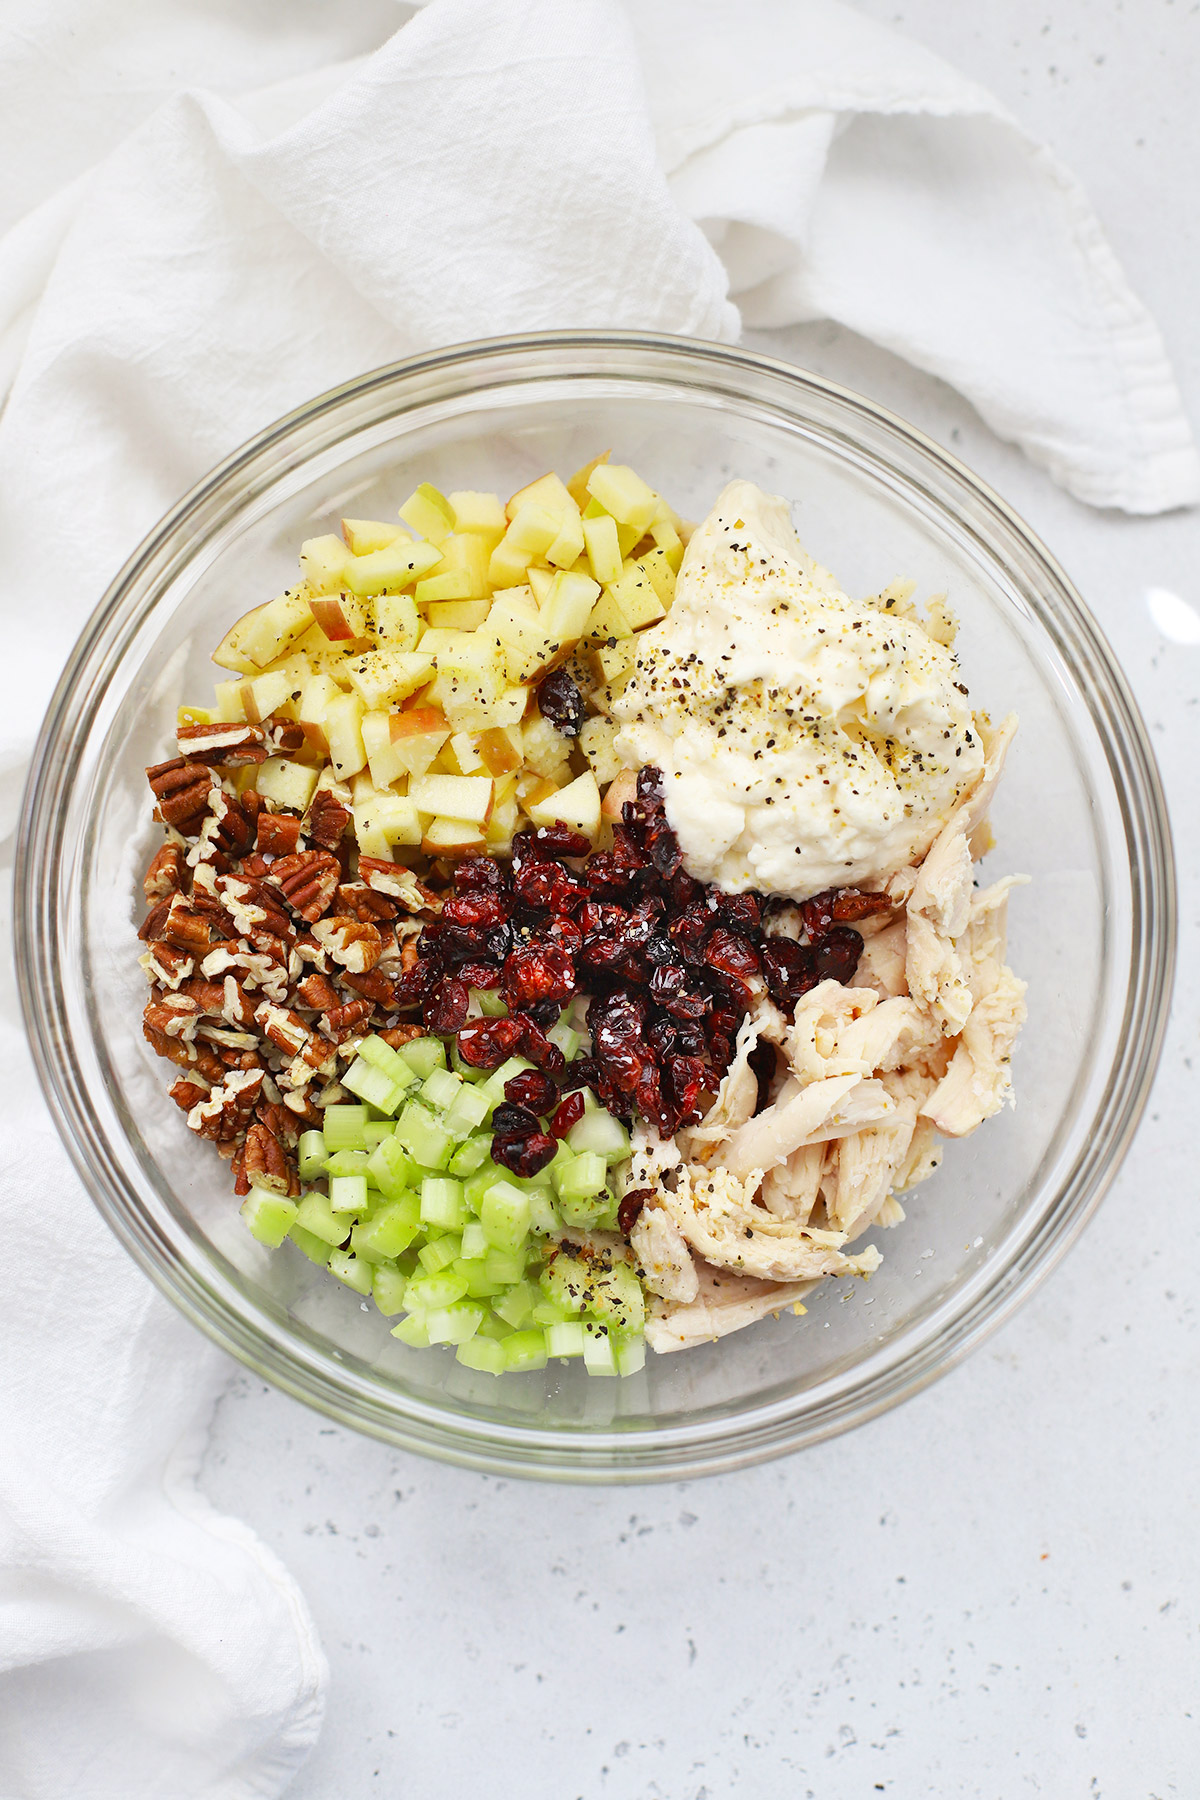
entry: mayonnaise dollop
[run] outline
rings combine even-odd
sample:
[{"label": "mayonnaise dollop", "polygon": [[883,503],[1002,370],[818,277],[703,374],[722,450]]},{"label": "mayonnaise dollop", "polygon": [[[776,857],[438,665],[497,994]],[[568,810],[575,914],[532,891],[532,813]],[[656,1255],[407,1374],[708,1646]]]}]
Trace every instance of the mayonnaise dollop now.
[{"label": "mayonnaise dollop", "polygon": [[953,653],[895,595],[855,601],[803,550],[790,521],[788,504],[745,481],[733,481],[687,545],[669,615],[641,638],[636,671],[613,709],[621,727],[615,749],[628,763],[662,769],[667,817],[680,842],[688,872],[735,892],[749,887],[803,898],[829,887],[876,883],[923,856],[952,808],[983,770],[984,752]]}]

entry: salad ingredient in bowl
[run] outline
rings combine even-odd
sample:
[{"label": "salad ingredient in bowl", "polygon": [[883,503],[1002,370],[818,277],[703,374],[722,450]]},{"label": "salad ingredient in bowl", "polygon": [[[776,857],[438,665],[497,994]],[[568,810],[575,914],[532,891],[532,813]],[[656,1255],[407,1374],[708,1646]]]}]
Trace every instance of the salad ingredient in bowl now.
[{"label": "salad ingredient in bowl", "polygon": [[247,1226],[268,1247],[291,1244],[398,1322],[393,1334],[409,1345],[452,1344],[466,1366],[498,1374],[578,1355],[592,1374],[633,1373],[644,1356],[723,1335],[792,1304],[827,1275],[871,1273],[881,1258],[862,1234],[904,1218],[898,1196],[937,1167],[939,1136],[965,1136],[1011,1096],[1010,1055],[1024,1014],[1023,985],[1003,963],[1008,879],[977,890],[973,862],[1013,728],[971,713],[953,653],[954,621],[938,599],[919,615],[904,584],[855,602],[798,545],[785,502],[734,481],[694,533],[634,471],[597,458],[568,482],[548,474],[511,497],[419,486],[392,522],[355,519],[301,547],[301,584],[237,621],[214,656],[234,677],[217,685],[214,707],[181,709],[176,755],[147,771],[167,838],[146,875],[144,1035],[180,1071],[170,1092],[192,1129],[230,1159]]}]

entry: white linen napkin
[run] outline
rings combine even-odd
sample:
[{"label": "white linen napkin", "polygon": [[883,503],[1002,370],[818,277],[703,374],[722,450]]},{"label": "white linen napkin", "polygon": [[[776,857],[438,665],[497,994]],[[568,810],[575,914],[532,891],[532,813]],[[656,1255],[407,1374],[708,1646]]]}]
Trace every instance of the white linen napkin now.
[{"label": "white linen napkin", "polygon": [[[16,787],[58,669],[106,582],[165,507],[239,441],[312,393],[387,360],[440,343],[544,326],[622,325],[734,340],[740,328],[828,313],[950,381],[1076,494],[1095,503],[1150,511],[1200,498],[1200,467],[1156,330],[1126,285],[1076,184],[984,94],[918,48],[829,0],[643,0],[626,15],[616,0],[436,0],[381,43],[403,11],[382,1],[210,4],[173,0],[134,10],[113,0],[15,0],[16,30],[0,57],[0,141],[12,179],[0,205],[0,378],[11,382],[0,428],[0,596],[9,666],[21,670],[0,717],[0,826],[11,861]],[[0,1128],[0,1211],[8,1243],[2,1335],[7,1405],[0,1417],[0,1795],[3,1800],[242,1800],[279,1793],[319,1727],[325,1671],[310,1620],[289,1577],[246,1529],[207,1510],[193,1486],[203,1424],[228,1368],[153,1292],[94,1216],[39,1103],[10,988],[0,994],[0,1030],[11,1108]]]}]

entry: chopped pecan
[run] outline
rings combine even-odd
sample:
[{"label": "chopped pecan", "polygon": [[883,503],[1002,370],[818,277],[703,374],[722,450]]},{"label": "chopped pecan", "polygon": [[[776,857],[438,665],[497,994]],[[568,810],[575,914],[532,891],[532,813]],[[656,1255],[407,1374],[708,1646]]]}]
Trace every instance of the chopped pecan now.
[{"label": "chopped pecan", "polygon": [[266,758],[265,733],[262,726],[246,722],[215,722],[180,727],[176,734],[181,754],[194,762],[233,768],[262,762]]},{"label": "chopped pecan", "polygon": [[206,765],[179,757],[147,768],[146,773],[156,800],[155,818],[184,832],[189,825],[196,825],[206,812],[215,778]]},{"label": "chopped pecan", "polygon": [[359,856],[358,874],[371,889],[395,899],[410,913],[427,912],[439,915],[442,909],[442,900],[418,880],[405,865]]},{"label": "chopped pecan", "polygon": [[349,914],[365,922],[392,921],[397,917],[399,910],[397,903],[359,881],[340,884],[335,897],[335,909],[340,914]]},{"label": "chopped pecan", "polygon": [[211,1047],[203,1044],[191,1044],[163,1032],[144,1020],[143,1034],[157,1054],[179,1067],[194,1071],[209,1081],[220,1082],[228,1071]]},{"label": "chopped pecan", "polygon": [[189,1037],[201,1010],[195,1001],[185,995],[177,993],[163,993],[156,989],[146,1004],[143,1016],[144,1028],[148,1028],[168,1038],[179,1038],[186,1032]]},{"label": "chopped pecan", "polygon": [[375,1002],[386,1010],[396,1010],[395,984],[377,968],[363,974],[347,973],[343,980],[347,987]]},{"label": "chopped pecan", "polygon": [[167,917],[171,904],[171,898],[165,898],[157,903],[150,911],[140,927],[137,934],[140,941],[149,942],[158,940],[161,928]]},{"label": "chopped pecan", "polygon": [[267,745],[272,755],[290,756],[302,749],[306,741],[303,728],[297,721],[288,719],[279,714],[272,714],[264,723]]},{"label": "chopped pecan", "polygon": [[255,1020],[266,1037],[278,1048],[293,1057],[298,1055],[312,1068],[324,1068],[333,1054],[334,1047],[309,1027],[299,1015],[287,1007],[264,1001],[255,1010]]},{"label": "chopped pecan", "polygon": [[230,1166],[234,1180],[234,1194],[238,1197],[243,1197],[249,1193],[251,1185],[245,1167],[245,1146],[244,1141],[235,1148]]},{"label": "chopped pecan", "polygon": [[277,1137],[261,1121],[256,1121],[248,1127],[244,1148],[244,1168],[251,1185],[284,1194],[289,1192],[291,1185],[291,1172],[287,1156]]},{"label": "chopped pecan", "polygon": [[383,940],[376,926],[346,915],[339,915],[316,922],[313,926],[313,935],[322,945],[336,963],[354,973],[363,974],[372,969],[380,959]]},{"label": "chopped pecan", "polygon": [[240,863],[238,873],[251,879],[260,880],[268,874],[270,869],[270,863],[266,857],[255,852],[244,857]]},{"label": "chopped pecan", "polygon": [[290,907],[302,918],[311,925],[327,911],[339,884],[341,871],[336,858],[326,850],[306,850],[278,859],[272,866],[268,881],[280,888]]},{"label": "chopped pecan", "polygon": [[373,1009],[373,1003],[365,998],[359,998],[330,1008],[322,1013],[323,1023],[328,1034],[339,1044],[347,1037],[355,1033],[369,1019]]},{"label": "chopped pecan", "polygon": [[165,899],[184,886],[185,866],[184,853],[178,845],[168,842],[158,850],[147,869],[143,882],[143,890],[147,904]]},{"label": "chopped pecan", "polygon": [[315,971],[299,983],[296,991],[297,997],[305,1006],[324,1013],[341,1002],[336,989],[324,974],[319,971]]},{"label": "chopped pecan", "polygon": [[405,974],[410,973],[418,964],[420,960],[419,941],[416,937],[407,937],[400,948],[401,968]]},{"label": "chopped pecan", "polygon": [[207,1096],[192,1109],[187,1118],[188,1127],[198,1135],[219,1143],[233,1143],[248,1124],[260,1096],[265,1074],[262,1068],[246,1070],[224,1071],[224,1080],[218,1083]]},{"label": "chopped pecan", "polygon": [[293,813],[271,813],[264,811],[259,814],[257,826],[257,848],[260,853],[276,857],[284,857],[296,852],[300,834],[300,818]]},{"label": "chopped pecan", "polygon": [[286,1109],[311,1128],[319,1129],[323,1123],[323,1112],[310,1100],[302,1090],[292,1090],[283,1095],[283,1104]]},{"label": "chopped pecan", "polygon": [[226,975],[220,981],[195,978],[184,983],[180,991],[195,1004],[196,1010],[205,1015],[224,1018],[230,1025],[250,1025],[254,1020],[254,1006],[232,973]]},{"label": "chopped pecan", "polygon": [[256,823],[250,819],[239,801],[218,788],[213,790],[211,797],[211,811],[216,822],[212,836],[218,850],[225,855],[236,858],[248,851],[255,839]]},{"label": "chopped pecan", "polygon": [[413,1023],[402,1023],[394,1027],[380,1033],[380,1037],[392,1048],[398,1050],[408,1043],[426,1034],[420,1025]]},{"label": "chopped pecan", "polygon": [[319,787],[313,796],[304,825],[305,834],[325,848],[332,850],[338,845],[351,819],[351,810],[342,804],[329,789]]},{"label": "chopped pecan", "polygon": [[300,1127],[295,1114],[281,1104],[263,1099],[256,1110],[256,1118],[286,1147],[293,1147],[297,1141]]},{"label": "chopped pecan", "polygon": [[195,956],[159,940],[138,960],[152,984],[156,983],[171,991],[178,990],[181,985],[195,970]]},{"label": "chopped pecan", "polygon": [[256,933],[265,933],[276,939],[290,938],[293,929],[290,920],[272,889],[263,881],[247,879],[242,874],[231,874],[217,878],[222,905],[229,913],[236,931],[257,944]]},{"label": "chopped pecan", "polygon": [[189,1079],[181,1077],[174,1082],[168,1091],[171,1099],[183,1110],[189,1112],[207,1097],[210,1089]]},{"label": "chopped pecan", "polygon": [[202,951],[208,949],[211,939],[210,917],[193,898],[177,892],[167,904],[167,910],[152,935],[154,940],[163,941],[187,952]]}]

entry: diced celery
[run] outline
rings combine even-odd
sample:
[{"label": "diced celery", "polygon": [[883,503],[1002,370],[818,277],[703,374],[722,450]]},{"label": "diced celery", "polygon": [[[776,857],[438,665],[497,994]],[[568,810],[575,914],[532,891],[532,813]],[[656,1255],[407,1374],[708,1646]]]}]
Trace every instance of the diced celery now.
[{"label": "diced celery", "polygon": [[523,1249],[513,1250],[504,1250],[489,1248],[484,1258],[488,1279],[506,1285],[515,1284],[523,1279],[525,1268],[525,1258]]},{"label": "diced celery", "polygon": [[380,1143],[393,1136],[395,1127],[392,1120],[369,1120],[363,1129],[364,1142],[368,1150],[374,1150]]},{"label": "diced celery", "polygon": [[461,1253],[464,1258],[480,1258],[487,1254],[488,1243],[482,1224],[476,1219],[469,1219],[463,1228]]},{"label": "diced celery", "polygon": [[498,1318],[493,1311],[489,1310],[480,1326],[478,1336],[500,1340],[509,1335],[509,1328],[504,1321]]},{"label": "diced celery", "polygon": [[431,1071],[419,1090],[419,1098],[430,1107],[443,1111],[451,1105],[458,1095],[463,1085],[462,1078],[448,1068],[438,1067]]},{"label": "diced celery", "polygon": [[549,1298],[544,1298],[534,1302],[531,1316],[534,1323],[541,1326],[547,1326],[575,1316],[557,1301]]},{"label": "diced celery", "polygon": [[497,1296],[504,1293],[508,1284],[493,1277],[489,1271],[486,1257],[476,1258],[458,1258],[454,1266],[457,1271],[467,1282],[467,1293],[472,1297],[480,1298]]},{"label": "diced celery", "polygon": [[507,1366],[506,1356],[501,1342],[476,1336],[458,1345],[456,1352],[456,1359],[465,1366],[478,1371],[499,1375]]},{"label": "diced celery", "polygon": [[[395,1140],[413,1155],[417,1162],[430,1169],[441,1170],[448,1161],[453,1147],[450,1135],[428,1109],[415,1100],[406,1105],[397,1123]],[[423,1043],[431,1040],[419,1039],[413,1043]]]},{"label": "diced celery", "polygon": [[295,1219],[289,1229],[288,1236],[297,1247],[311,1262],[322,1267],[327,1264],[331,1251],[330,1244],[318,1236],[306,1230]]},{"label": "diced celery", "polygon": [[565,1014],[547,1033],[549,1041],[561,1049],[567,1062],[573,1061],[578,1054],[582,1043],[582,1035],[565,1022]]},{"label": "diced celery", "polygon": [[587,1150],[571,1155],[571,1160],[554,1169],[554,1186],[561,1202],[589,1200],[605,1191],[607,1184],[607,1165],[603,1156],[595,1151]]},{"label": "diced celery", "polygon": [[485,1122],[491,1110],[491,1101],[480,1087],[462,1083],[445,1111],[442,1122],[446,1130],[457,1140],[463,1140]]},{"label": "diced celery", "polygon": [[436,1067],[446,1067],[446,1052],[444,1044],[437,1038],[430,1036],[421,1036],[400,1047],[398,1054],[409,1066],[417,1078],[426,1079]]},{"label": "diced celery", "polygon": [[367,1185],[365,1173],[332,1177],[329,1182],[329,1203],[334,1213],[356,1213],[365,1210],[368,1204]]},{"label": "diced celery", "polygon": [[364,1296],[371,1293],[373,1274],[373,1266],[370,1262],[340,1250],[333,1250],[327,1266],[335,1277],[353,1290]]},{"label": "diced celery", "polygon": [[467,1177],[475,1174],[489,1161],[491,1140],[489,1135],[472,1135],[460,1144],[452,1156],[448,1165],[448,1172],[459,1177]]},{"label": "diced celery", "polygon": [[518,1330],[532,1320],[537,1290],[527,1280],[521,1280],[493,1302],[493,1311],[513,1329]]},{"label": "diced celery", "polygon": [[448,1307],[427,1312],[425,1321],[431,1343],[462,1344],[475,1336],[485,1315],[485,1308],[477,1301],[467,1299],[459,1301]]},{"label": "diced celery", "polygon": [[372,1284],[372,1296],[376,1305],[385,1316],[395,1316],[403,1310],[407,1278],[393,1264],[385,1263],[375,1267]]},{"label": "diced celery", "polygon": [[343,1085],[369,1104],[390,1115],[394,1113],[400,1104],[405,1089],[401,1084],[393,1082],[383,1070],[364,1061],[359,1056],[340,1077]]},{"label": "diced celery", "polygon": [[297,1208],[296,1222],[302,1229],[333,1247],[344,1242],[349,1229],[349,1223],[345,1217],[335,1217],[327,1197],[321,1193],[314,1191],[303,1196]]},{"label": "diced celery", "polygon": [[480,1217],[490,1245],[498,1250],[515,1250],[522,1244],[529,1230],[531,1206],[529,1195],[505,1180],[497,1180],[482,1198]]},{"label": "diced celery", "polygon": [[452,1267],[432,1273],[421,1273],[414,1276],[409,1284],[406,1303],[410,1308],[428,1311],[446,1307],[463,1298],[467,1291],[467,1279]]},{"label": "diced celery", "polygon": [[505,1016],[508,1010],[507,1005],[498,990],[472,988],[470,992],[471,998],[478,1006],[481,1014],[488,1017]]},{"label": "diced celery", "polygon": [[505,1369],[510,1372],[527,1372],[543,1368],[547,1360],[547,1346],[544,1331],[536,1329],[516,1330],[498,1341],[503,1352]]},{"label": "diced celery", "polygon": [[354,1250],[376,1261],[394,1258],[408,1248],[419,1233],[419,1205],[416,1193],[410,1193],[397,1200],[386,1202],[375,1211],[367,1223],[355,1226],[351,1234],[351,1245]]},{"label": "diced celery", "polygon": [[617,1368],[614,1350],[606,1326],[585,1324],[584,1355],[585,1366],[589,1375],[600,1376],[616,1376]]},{"label": "diced celery", "polygon": [[241,1215],[251,1234],[261,1243],[270,1248],[277,1248],[286,1236],[297,1215],[297,1207],[293,1202],[269,1189],[252,1186],[240,1209]]},{"label": "diced celery", "polygon": [[390,1330],[392,1336],[413,1347],[420,1348],[429,1348],[430,1341],[423,1314],[411,1313]]},{"label": "diced celery", "polygon": [[585,1333],[582,1321],[574,1319],[547,1325],[544,1331],[547,1355],[553,1357],[571,1357],[584,1355]]},{"label": "diced celery", "polygon": [[371,1181],[389,1198],[397,1198],[411,1186],[417,1172],[417,1164],[393,1134],[376,1146],[368,1161],[368,1174]]},{"label": "diced celery", "polygon": [[458,1261],[460,1256],[460,1240],[451,1232],[443,1236],[424,1244],[418,1252],[418,1262],[426,1273],[432,1274]]},{"label": "diced celery", "polygon": [[393,1085],[403,1088],[409,1086],[416,1078],[415,1072],[407,1060],[379,1037],[373,1035],[361,1040],[358,1049],[358,1057],[363,1061],[377,1068],[390,1079]]},{"label": "diced celery", "polygon": [[568,1132],[567,1143],[578,1156],[590,1152],[598,1153],[609,1163],[621,1160],[630,1155],[630,1141],[625,1127],[606,1110],[598,1108],[595,1112],[589,1112]]},{"label": "diced celery", "polygon": [[316,1130],[309,1130],[301,1134],[298,1145],[298,1172],[302,1180],[311,1180],[321,1175],[324,1170],[327,1154],[325,1140],[322,1133]]},{"label": "diced celery", "polygon": [[482,1090],[487,1094],[493,1105],[499,1105],[504,1099],[504,1087],[515,1075],[530,1069],[534,1066],[528,1059],[520,1056],[514,1056],[509,1058],[496,1069],[482,1085]]},{"label": "diced celery", "polygon": [[464,1184],[464,1198],[469,1209],[478,1216],[482,1207],[484,1196],[495,1183],[498,1177],[498,1170],[489,1158],[488,1162],[467,1178]]},{"label": "diced celery", "polygon": [[554,1236],[561,1232],[563,1223],[562,1217],[554,1204],[551,1193],[544,1188],[539,1187],[532,1190],[530,1194],[530,1230],[540,1236]]},{"label": "diced celery", "polygon": [[340,1177],[361,1174],[366,1175],[368,1171],[368,1153],[364,1150],[345,1150],[335,1152],[326,1159],[325,1173],[331,1177]]},{"label": "diced celery", "polygon": [[450,1230],[461,1230],[467,1222],[469,1215],[463,1196],[463,1184],[455,1178],[433,1176],[424,1178],[421,1185],[421,1217],[423,1222],[438,1225]]},{"label": "diced celery", "polygon": [[344,1149],[360,1149],[365,1147],[363,1131],[368,1119],[367,1108],[363,1105],[332,1105],[324,1108],[322,1130],[326,1151],[331,1154]]},{"label": "diced celery", "polygon": [[646,1356],[645,1338],[641,1335],[629,1336],[622,1334],[615,1336],[614,1351],[618,1374],[623,1377],[637,1373],[645,1366]]}]

